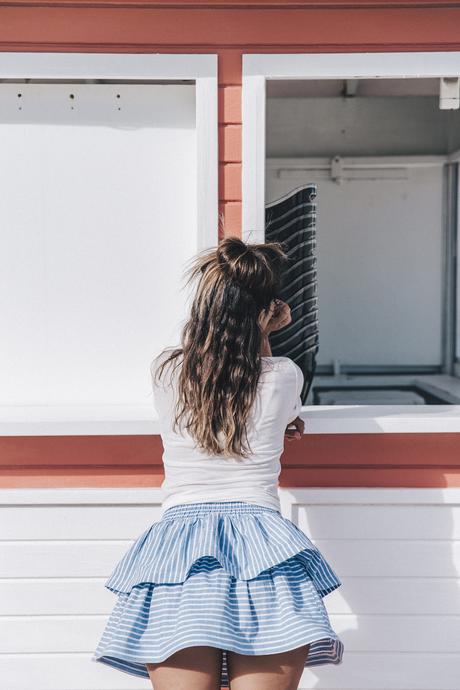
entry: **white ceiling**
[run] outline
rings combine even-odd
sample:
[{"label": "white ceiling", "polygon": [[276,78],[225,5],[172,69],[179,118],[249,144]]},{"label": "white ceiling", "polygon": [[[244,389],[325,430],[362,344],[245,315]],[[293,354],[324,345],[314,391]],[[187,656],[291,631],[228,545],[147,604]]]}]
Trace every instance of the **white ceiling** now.
[{"label": "white ceiling", "polygon": [[[355,88],[355,96],[439,96],[439,79],[435,78],[418,79],[414,78],[388,79],[376,78],[374,79],[361,79],[350,82],[349,87],[350,94]],[[328,80],[291,79],[287,80],[267,80],[267,98],[280,98],[295,97],[299,98],[310,97],[329,97],[345,95],[346,80],[326,79]]]}]

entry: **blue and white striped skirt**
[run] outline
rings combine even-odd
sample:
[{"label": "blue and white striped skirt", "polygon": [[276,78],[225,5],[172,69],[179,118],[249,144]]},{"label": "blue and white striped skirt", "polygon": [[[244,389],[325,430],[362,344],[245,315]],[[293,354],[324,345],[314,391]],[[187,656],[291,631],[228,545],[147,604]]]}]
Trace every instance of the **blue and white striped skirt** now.
[{"label": "blue and white striped skirt", "polygon": [[184,647],[206,645],[222,649],[221,687],[228,687],[226,650],[248,655],[260,655],[284,652],[308,644],[310,648],[305,666],[342,663],[343,643],[332,628],[322,598],[342,584],[319,550],[297,526],[275,509],[242,501],[211,502],[185,503],[172,506],[135,541],[116,566],[104,586],[117,595],[117,600],[92,659],[133,675],[149,678],[146,663],[159,663]]}]

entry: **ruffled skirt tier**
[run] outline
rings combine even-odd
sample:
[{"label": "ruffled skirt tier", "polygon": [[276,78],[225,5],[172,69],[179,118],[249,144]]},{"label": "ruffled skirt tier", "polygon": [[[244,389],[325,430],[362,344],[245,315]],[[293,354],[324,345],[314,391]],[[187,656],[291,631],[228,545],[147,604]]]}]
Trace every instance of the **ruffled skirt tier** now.
[{"label": "ruffled skirt tier", "polygon": [[242,501],[179,504],[170,508],[138,538],[121,559],[104,585],[117,595],[117,600],[92,659],[134,675],[149,678],[146,663],[159,663],[184,647],[207,645],[223,649],[221,687],[228,687],[227,650],[249,655],[260,655],[278,653],[311,644],[305,666],[342,663],[343,643],[332,628],[322,598],[342,584],[340,580],[317,548],[297,526],[274,509]]}]

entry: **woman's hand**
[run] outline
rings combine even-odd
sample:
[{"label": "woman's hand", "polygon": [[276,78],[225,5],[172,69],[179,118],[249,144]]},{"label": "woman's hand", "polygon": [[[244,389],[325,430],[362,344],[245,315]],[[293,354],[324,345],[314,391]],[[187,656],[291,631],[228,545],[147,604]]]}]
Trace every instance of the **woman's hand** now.
[{"label": "woman's hand", "polygon": [[279,330],[290,323],[292,320],[290,308],[288,304],[279,299],[272,301],[268,309],[269,310],[263,310],[259,318],[259,324],[263,333],[267,335],[271,332]]},{"label": "woman's hand", "polygon": [[[304,434],[305,424],[304,422],[299,416],[291,422],[286,429],[285,434],[285,438],[289,441],[296,440],[300,440]],[[296,428],[291,429],[292,425]]]}]

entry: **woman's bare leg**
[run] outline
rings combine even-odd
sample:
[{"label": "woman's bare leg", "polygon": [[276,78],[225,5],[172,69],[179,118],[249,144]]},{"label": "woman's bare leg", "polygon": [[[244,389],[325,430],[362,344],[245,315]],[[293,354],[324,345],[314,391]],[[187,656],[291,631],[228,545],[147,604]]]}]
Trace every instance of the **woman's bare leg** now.
[{"label": "woman's bare leg", "polygon": [[215,690],[219,688],[222,660],[222,649],[206,646],[191,646],[178,651],[162,662],[146,664],[154,690]]},{"label": "woman's bare leg", "polygon": [[242,655],[231,651],[227,651],[227,661],[230,690],[297,690],[308,654],[310,645],[305,645],[296,649],[281,653],[257,656]]}]

